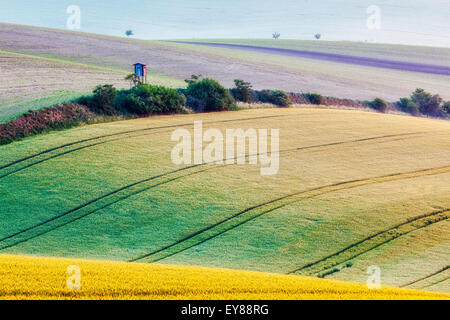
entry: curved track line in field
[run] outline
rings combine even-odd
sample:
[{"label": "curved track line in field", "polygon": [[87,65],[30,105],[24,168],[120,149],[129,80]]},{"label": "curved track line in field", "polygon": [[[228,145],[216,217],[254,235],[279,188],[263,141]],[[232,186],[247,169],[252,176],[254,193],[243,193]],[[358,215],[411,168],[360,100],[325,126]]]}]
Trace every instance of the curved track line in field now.
[{"label": "curved track line in field", "polygon": [[450,75],[450,66],[436,65],[408,62],[394,60],[374,58],[365,57],[323,52],[291,49],[268,47],[247,45],[199,42],[187,41],[169,41],[176,43],[225,48],[259,52],[261,53],[282,55],[291,57],[304,58],[348,64],[398,70],[443,75]]},{"label": "curved track line in field", "polygon": [[[105,141],[103,141],[69,150],[46,158],[32,163],[2,175],[0,175],[0,179],[1,179],[16,173],[44,162],[81,150],[106,143],[118,141],[129,138],[134,138],[148,135],[150,134],[140,134],[142,135],[137,135],[122,137]],[[415,132],[411,133],[397,134],[358,139],[347,142],[336,142],[322,145],[300,148],[296,150],[307,149],[311,149],[313,148],[330,146],[343,144],[351,142],[360,142],[367,141],[384,138],[397,137],[417,135],[427,133],[425,132]],[[165,127],[157,127],[153,129],[160,129]],[[42,154],[39,154],[28,158],[36,157]],[[245,120],[250,120],[249,118]],[[145,130],[150,130],[149,128]],[[25,159],[24,161],[29,159]]]},{"label": "curved track line in field", "polygon": [[[159,129],[168,129],[181,127],[188,126],[192,126],[192,122],[188,123],[173,125],[156,127],[152,127],[140,129],[119,132],[111,134],[103,135],[76,141],[65,144],[59,146],[44,150],[35,154],[16,160],[5,165],[0,166],[0,170],[10,167],[14,165],[30,159],[34,158],[38,156],[62,149],[66,147],[91,141],[109,137],[123,135],[137,132],[148,131]],[[206,124],[213,123],[231,122],[238,121],[258,120],[259,119],[273,118],[291,116],[289,115],[275,115],[273,116],[268,116],[247,118],[243,118],[212,121],[205,122]]]},{"label": "curved track line in field", "polygon": [[[141,185],[147,182],[173,174],[200,167],[213,164],[214,163],[203,163],[182,168],[148,178],[120,188],[88,202],[57,216],[51,218],[37,224],[0,239],[0,243],[25,233],[46,225],[52,222],[65,217],[111,196],[115,195],[120,192],[125,191],[136,186]],[[399,136],[399,135],[385,135],[386,136],[371,137],[339,142],[295,148],[279,151],[279,153],[292,152],[331,146],[374,140]],[[0,248],[2,250],[30,240],[37,237],[35,236],[26,240],[22,240],[12,245],[8,245],[5,247]],[[182,176],[182,177],[189,176],[203,172],[217,167],[217,166],[189,174]],[[110,205],[126,199],[132,195],[126,197],[122,197],[119,201],[115,201],[108,205],[102,207],[101,209],[108,207]],[[170,179],[164,182],[159,183],[158,186],[177,180],[181,177],[175,179]],[[145,187],[139,191],[134,192],[133,195],[143,192],[149,189],[149,187]],[[100,209],[85,214],[80,218],[75,218],[75,221],[100,210]],[[410,133],[408,134],[399,134],[401,135],[413,135],[418,133]],[[233,164],[227,164],[223,165],[219,165],[219,167],[224,166],[230,166]],[[251,157],[250,155],[246,155],[245,158]],[[45,232],[47,233],[54,229],[52,229]],[[231,160],[229,159],[224,159],[224,161]],[[232,159],[236,160],[237,156]],[[68,223],[63,224],[67,225]]]},{"label": "curved track line in field", "polygon": [[[450,269],[450,265],[448,265],[438,271],[423,277],[410,282],[405,284],[399,287],[402,288],[407,287],[422,281],[426,280],[444,272],[449,269]],[[433,284],[425,286],[425,287],[434,285],[435,284],[445,281],[446,279],[442,280],[441,280]]]},{"label": "curved track line in field", "polygon": [[346,248],[320,259],[288,272],[290,274],[299,273],[303,275],[311,275],[319,273],[355,258],[361,255],[379,247],[396,239],[417,230],[425,228],[430,225],[444,221],[450,218],[450,209],[445,209],[409,219],[405,222],[401,223],[372,235],[346,247]]},{"label": "curved track line in field", "polygon": [[[85,139],[62,145],[52,148],[43,151],[14,161],[0,167],[0,171],[23,162],[49,153],[63,149],[67,147],[77,145],[83,143],[110,137],[125,135],[132,133],[150,131],[160,129],[169,129],[192,126],[192,123],[187,123],[183,124],[148,128],[127,131]],[[66,151],[32,163],[25,166],[2,175],[0,175],[0,179],[21,171],[44,162],[70,153],[106,143],[117,141],[124,139],[138,137],[147,135],[149,134],[140,134],[142,135],[137,135],[121,137],[105,141],[98,142]],[[290,115],[277,115],[273,116],[267,116],[250,118],[232,119],[217,121],[212,121],[206,122],[206,124],[221,123],[245,121],[262,119],[271,118],[286,117]]]},{"label": "curved track line in field", "polygon": [[[267,213],[299,201],[312,198],[333,192],[374,184],[414,178],[445,173],[450,172],[450,165],[444,167],[427,169],[410,172],[392,174],[388,175],[370,178],[346,181],[318,187],[294,193],[266,202],[247,208],[237,213],[214,224],[193,233],[173,243],[162,248],[140,256],[131,260],[133,262],[145,259],[163,253],[163,254],[154,258],[150,262],[157,262],[201,244],[254,219]],[[220,226],[225,226],[222,230],[215,231],[214,229]],[[164,253],[168,250],[174,248],[174,252]],[[213,229],[212,236],[206,233]],[[243,221],[238,221],[239,218],[243,218]],[[225,225],[231,221],[230,226]],[[187,243],[186,247],[182,246]]]},{"label": "curved track line in field", "polygon": [[[112,205],[119,202],[138,194],[167,183],[208,170],[209,169],[205,169],[198,172],[190,173],[173,178],[144,188],[133,192],[129,194],[122,196],[107,203],[103,204],[99,207],[75,217],[71,217],[69,221],[63,222],[46,230],[41,231],[34,235],[29,236],[29,237],[4,246],[0,248],[0,250],[4,250],[29,241],[43,235],[53,231],[83,218],[94,213],[111,206]],[[116,192],[112,192],[107,196],[96,199],[87,204],[78,207],[58,216],[52,218],[33,226],[6,237],[0,240],[1,243],[9,239],[11,239],[27,232],[35,230],[40,227],[47,225],[52,222],[63,218],[74,212],[75,212],[87,207],[89,204],[97,202],[111,195],[116,194],[121,191],[126,190],[124,189]],[[126,187],[131,187],[131,185]]]},{"label": "curved track line in field", "polygon": [[432,283],[423,287],[419,288],[422,289],[423,291],[423,289],[431,287],[446,281],[450,280],[450,277],[447,277],[443,279]]}]

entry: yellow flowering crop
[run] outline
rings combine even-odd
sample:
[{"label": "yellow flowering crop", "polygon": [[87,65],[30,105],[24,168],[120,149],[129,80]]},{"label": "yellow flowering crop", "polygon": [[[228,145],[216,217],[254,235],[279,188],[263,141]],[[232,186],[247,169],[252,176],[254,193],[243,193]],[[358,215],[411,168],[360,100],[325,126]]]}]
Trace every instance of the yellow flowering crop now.
[{"label": "yellow flowering crop", "polygon": [[[118,262],[96,261],[50,258],[39,258],[1,255],[0,260],[0,299],[7,299],[243,299],[401,299],[450,299],[449,295],[385,287],[378,290],[369,290],[365,284],[350,283],[296,276],[290,276],[264,273],[195,267],[175,266]],[[68,266],[77,266],[81,272],[79,279],[80,289],[69,289],[74,276],[73,269]]]}]

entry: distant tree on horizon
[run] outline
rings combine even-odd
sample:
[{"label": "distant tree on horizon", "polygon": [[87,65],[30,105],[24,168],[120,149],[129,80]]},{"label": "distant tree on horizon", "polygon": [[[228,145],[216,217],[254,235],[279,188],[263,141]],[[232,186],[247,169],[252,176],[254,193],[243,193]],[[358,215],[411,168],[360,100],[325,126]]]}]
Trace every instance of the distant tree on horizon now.
[{"label": "distant tree on horizon", "polygon": [[129,37],[135,34],[133,32],[132,30],[126,30],[125,34],[126,34],[127,37]]},{"label": "distant tree on horizon", "polygon": [[319,33],[315,34],[314,36],[318,41],[321,37],[321,34]]},{"label": "distant tree on horizon", "polygon": [[273,38],[274,39],[279,39],[281,35],[279,32],[275,32],[275,34],[274,32],[272,36]]}]

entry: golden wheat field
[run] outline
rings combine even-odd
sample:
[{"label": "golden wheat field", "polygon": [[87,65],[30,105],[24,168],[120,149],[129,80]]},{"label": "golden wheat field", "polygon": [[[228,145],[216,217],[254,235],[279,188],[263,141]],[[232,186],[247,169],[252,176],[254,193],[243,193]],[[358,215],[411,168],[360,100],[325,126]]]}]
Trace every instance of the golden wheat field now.
[{"label": "golden wheat field", "polygon": [[[241,300],[254,299],[420,299],[450,299],[449,295],[386,287],[369,290],[365,284],[361,284],[294,276],[281,275],[256,272],[194,267],[115,262],[17,256],[1,255],[0,260],[0,299],[153,299],[237,299]],[[68,289],[67,283],[72,274],[67,272],[70,266],[77,266],[81,270],[80,279],[81,289]]]}]

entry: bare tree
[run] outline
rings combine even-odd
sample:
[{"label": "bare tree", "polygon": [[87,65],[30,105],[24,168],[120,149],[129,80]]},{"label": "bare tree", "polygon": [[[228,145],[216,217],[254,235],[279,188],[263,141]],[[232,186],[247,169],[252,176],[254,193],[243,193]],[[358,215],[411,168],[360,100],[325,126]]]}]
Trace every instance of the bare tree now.
[{"label": "bare tree", "polygon": [[126,80],[130,81],[130,87],[134,86],[135,88],[138,84],[142,84],[141,80],[137,75],[133,73],[126,76],[125,79]]},{"label": "bare tree", "polygon": [[202,75],[200,74],[196,75],[194,74],[193,76],[192,74],[190,79],[186,79],[185,82],[189,84],[191,84],[199,81],[200,79],[201,81]]},{"label": "bare tree", "polygon": [[274,39],[279,39],[281,35],[279,32],[275,32],[275,34],[274,32],[272,36],[273,38]]}]

